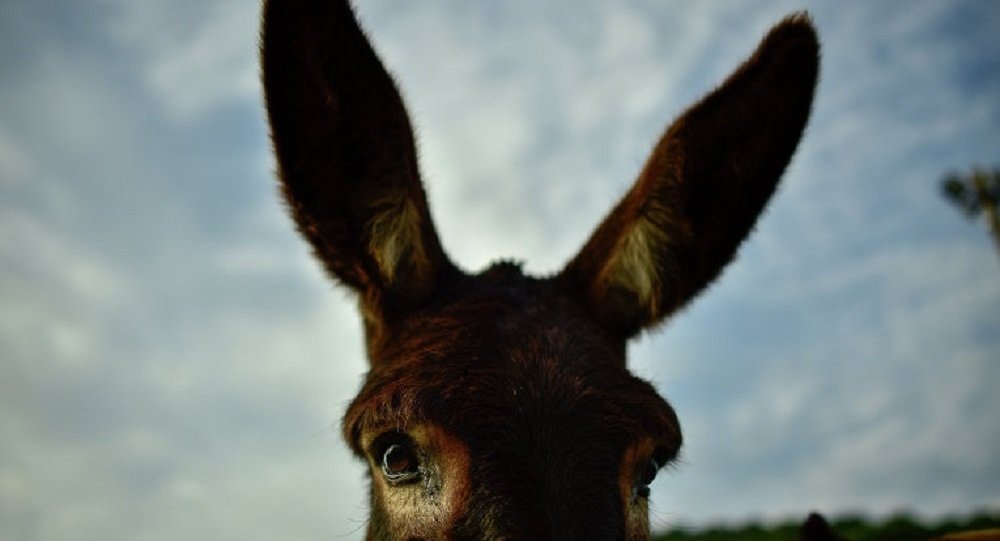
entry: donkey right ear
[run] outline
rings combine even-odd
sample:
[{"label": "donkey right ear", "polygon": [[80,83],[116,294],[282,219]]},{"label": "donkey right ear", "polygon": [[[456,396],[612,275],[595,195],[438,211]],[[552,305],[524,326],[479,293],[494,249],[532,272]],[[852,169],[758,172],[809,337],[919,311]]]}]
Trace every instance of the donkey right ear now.
[{"label": "donkey right ear", "polygon": [[335,277],[360,293],[366,314],[380,319],[388,312],[406,310],[426,300],[445,275],[456,270],[443,251],[433,225],[418,170],[414,140],[405,108],[396,87],[362,32],[347,0],[273,0],[265,2],[261,40],[262,75],[273,144],[278,162],[283,191],[296,224],[328,271]]},{"label": "donkey right ear", "polygon": [[794,152],[807,121],[818,75],[819,45],[815,31],[806,15],[795,15],[772,28],[753,55],[725,83],[678,118],[663,135],[636,182],[559,277],[576,294],[584,297],[592,314],[608,329],[627,338],[656,323],[691,300],[721,272],[752,228]]}]

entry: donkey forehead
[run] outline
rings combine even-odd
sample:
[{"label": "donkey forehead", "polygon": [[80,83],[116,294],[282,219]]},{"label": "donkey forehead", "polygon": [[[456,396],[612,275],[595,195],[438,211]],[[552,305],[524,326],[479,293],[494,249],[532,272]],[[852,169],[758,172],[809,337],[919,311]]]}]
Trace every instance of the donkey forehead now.
[{"label": "donkey forehead", "polygon": [[389,366],[411,366],[425,362],[440,364],[443,358],[472,364],[484,363],[506,368],[534,364],[541,360],[558,364],[564,369],[579,365],[624,365],[625,338],[612,336],[596,322],[582,304],[575,292],[569,291],[557,280],[535,278],[523,275],[516,264],[498,263],[476,276],[457,276],[434,302],[397,320],[386,322],[382,339],[370,352],[373,369]]},{"label": "donkey forehead", "polygon": [[360,434],[383,430],[402,430],[427,421],[474,439],[486,439],[530,432],[536,441],[528,446],[545,446],[558,443],[543,441],[553,426],[564,437],[574,436],[595,446],[611,442],[623,448],[647,437],[667,447],[680,446],[679,426],[674,412],[649,383],[634,376],[625,367],[624,340],[609,336],[553,282],[523,277],[500,265],[456,287],[446,300],[408,317],[388,333],[388,341],[372,354],[372,365],[362,389],[344,417],[345,436],[357,452]]}]

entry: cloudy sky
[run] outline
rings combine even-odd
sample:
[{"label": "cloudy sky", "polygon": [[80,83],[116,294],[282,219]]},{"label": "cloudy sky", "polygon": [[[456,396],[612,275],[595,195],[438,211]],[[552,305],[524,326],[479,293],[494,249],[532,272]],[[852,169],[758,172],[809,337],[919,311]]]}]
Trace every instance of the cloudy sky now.
[{"label": "cloudy sky", "polygon": [[[736,264],[690,309],[631,347],[633,369],[655,382],[679,412],[687,438],[682,463],[654,484],[653,511],[657,526],[825,512],[913,510],[931,516],[1000,507],[1000,264],[982,225],[968,221],[938,196],[942,173],[1000,163],[1000,3],[981,1],[688,2],[575,0],[498,2],[372,0],[360,2],[359,14],[402,86],[419,132],[423,169],[443,243],[463,268],[478,269],[500,256],[524,259],[530,272],[553,272],[577,250],[598,220],[630,183],[663,126],[743,60],[769,26],[789,12],[809,7],[824,42],[823,74],[811,125],[781,189]],[[277,203],[255,64],[258,4],[247,0],[2,0],[0,12],[0,525],[9,540],[360,539],[367,513],[363,471],[337,438],[339,414],[359,384],[365,365],[352,299],[326,280]]]}]

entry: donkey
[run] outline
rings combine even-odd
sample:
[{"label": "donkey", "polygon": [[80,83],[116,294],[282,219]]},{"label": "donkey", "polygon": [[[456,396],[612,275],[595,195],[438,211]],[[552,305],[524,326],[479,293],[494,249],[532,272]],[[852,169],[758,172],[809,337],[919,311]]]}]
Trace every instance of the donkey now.
[{"label": "donkey", "polygon": [[370,368],[342,420],[343,438],[369,468],[371,505],[366,539],[485,540],[649,540],[648,500],[654,476],[677,457],[683,439],[676,413],[649,383],[631,374],[626,365],[626,341],[685,306],[718,276],[752,228],[794,152],[806,124],[818,76],[819,44],[809,16],[796,13],[774,26],[751,57],[723,83],[667,127],[633,185],[571,261],[550,277],[527,277],[516,263],[501,261],[475,274],[465,272],[446,256],[432,221],[421,180],[413,134],[401,97],[356,20],[347,0],[264,0],[261,43],[262,78],[281,187],[292,218],[330,276],[358,294]]}]

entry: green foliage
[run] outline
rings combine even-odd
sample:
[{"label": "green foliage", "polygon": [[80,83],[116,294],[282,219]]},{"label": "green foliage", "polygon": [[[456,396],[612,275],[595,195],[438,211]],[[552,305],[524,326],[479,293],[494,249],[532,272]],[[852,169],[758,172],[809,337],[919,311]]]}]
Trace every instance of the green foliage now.
[{"label": "green foliage", "polygon": [[997,249],[1000,255],[1000,167],[991,171],[980,169],[974,169],[970,174],[966,175],[955,173],[948,174],[941,182],[941,191],[943,196],[962,211],[969,219],[977,219],[981,214],[985,217]]},{"label": "green foliage", "polygon": [[995,209],[1000,202],[1000,167],[992,171],[980,169],[973,170],[971,174],[949,173],[941,182],[942,195],[970,218],[976,218],[983,210]]},{"label": "green foliage", "polygon": [[[845,515],[829,521],[836,534],[849,541],[921,541],[954,532],[993,528],[1000,528],[1000,511],[982,511],[966,517],[951,517],[929,522],[920,519],[911,514],[901,513],[879,520],[857,515]],[[693,528],[680,526],[654,536],[654,541],[795,541],[800,527],[805,520],[804,515],[800,520],[779,522],[765,525],[759,522],[752,522],[739,526],[725,526],[717,525],[700,528]]]}]

